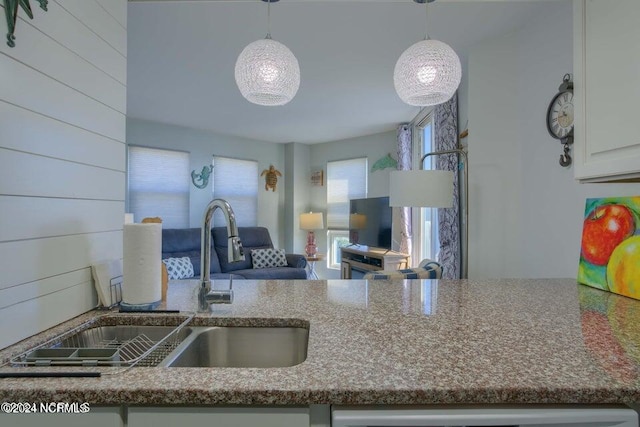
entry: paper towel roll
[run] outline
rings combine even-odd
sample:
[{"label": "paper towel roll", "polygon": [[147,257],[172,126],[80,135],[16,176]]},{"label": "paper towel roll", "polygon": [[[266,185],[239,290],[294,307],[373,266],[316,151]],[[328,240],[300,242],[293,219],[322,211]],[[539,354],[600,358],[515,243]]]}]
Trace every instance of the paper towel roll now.
[{"label": "paper towel roll", "polygon": [[124,224],[123,251],[123,283],[122,288],[123,302],[130,304],[144,304],[153,303],[161,300],[161,265],[162,225],[156,223]]}]

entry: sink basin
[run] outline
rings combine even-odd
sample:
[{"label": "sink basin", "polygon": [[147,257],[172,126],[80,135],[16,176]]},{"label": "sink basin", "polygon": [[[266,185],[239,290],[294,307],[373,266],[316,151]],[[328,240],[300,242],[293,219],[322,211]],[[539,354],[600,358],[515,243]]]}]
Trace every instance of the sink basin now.
[{"label": "sink basin", "polygon": [[309,330],[301,327],[203,327],[191,329],[195,332],[161,363],[161,366],[176,367],[246,367],[265,368],[294,366],[303,362],[307,356],[308,336]]}]

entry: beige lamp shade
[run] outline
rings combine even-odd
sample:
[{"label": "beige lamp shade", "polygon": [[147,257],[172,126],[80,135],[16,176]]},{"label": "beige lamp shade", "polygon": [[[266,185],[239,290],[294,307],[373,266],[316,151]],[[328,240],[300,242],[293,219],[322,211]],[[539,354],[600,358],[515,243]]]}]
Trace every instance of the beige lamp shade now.
[{"label": "beige lamp shade", "polygon": [[366,228],[367,223],[367,219],[366,215],[358,213],[352,213],[354,214],[350,214],[349,221],[349,228],[352,229],[361,230]]},{"label": "beige lamp shade", "polygon": [[324,228],[323,215],[322,213],[314,213],[310,212],[308,213],[304,213],[300,214],[300,229],[305,230],[316,230]]},{"label": "beige lamp shade", "polygon": [[431,170],[412,170],[410,171],[394,171],[390,172],[390,205],[394,207],[426,207],[449,208],[453,206],[454,176],[453,171]]}]

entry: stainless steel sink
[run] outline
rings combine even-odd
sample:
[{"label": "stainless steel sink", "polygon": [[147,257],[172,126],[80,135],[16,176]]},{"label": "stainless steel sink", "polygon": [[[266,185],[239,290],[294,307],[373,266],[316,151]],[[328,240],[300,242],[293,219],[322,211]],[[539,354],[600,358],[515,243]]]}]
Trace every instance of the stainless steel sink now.
[{"label": "stainless steel sink", "polygon": [[307,357],[308,336],[309,330],[305,328],[293,327],[194,327],[192,335],[183,341],[160,365],[170,367],[253,367],[257,368],[288,367],[302,363]]},{"label": "stainless steel sink", "polygon": [[118,325],[92,327],[72,332],[68,337],[53,340],[12,359],[12,364],[18,366],[33,365],[40,366],[51,365],[74,366],[82,365],[99,366],[149,366],[172,367],[244,367],[259,368],[288,367],[302,363],[307,357],[309,327],[193,327]]}]

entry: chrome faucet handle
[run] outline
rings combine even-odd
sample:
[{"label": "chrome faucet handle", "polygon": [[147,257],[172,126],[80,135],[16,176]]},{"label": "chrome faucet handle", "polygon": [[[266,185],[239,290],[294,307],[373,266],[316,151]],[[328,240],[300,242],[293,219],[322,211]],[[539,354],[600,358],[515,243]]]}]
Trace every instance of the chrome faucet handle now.
[{"label": "chrome faucet handle", "polygon": [[207,305],[212,304],[231,304],[233,301],[233,288],[232,290],[233,282],[233,275],[230,275],[230,280],[229,289],[225,290],[210,290],[204,297]]},{"label": "chrome faucet handle", "polygon": [[206,295],[206,301],[210,304],[231,304],[233,301],[233,292],[230,288],[229,290],[213,290]]}]

